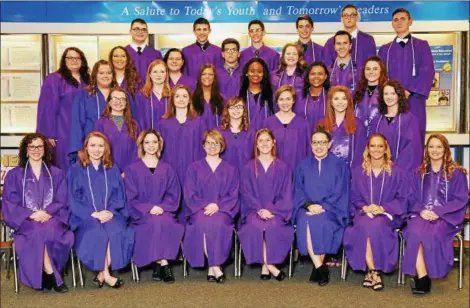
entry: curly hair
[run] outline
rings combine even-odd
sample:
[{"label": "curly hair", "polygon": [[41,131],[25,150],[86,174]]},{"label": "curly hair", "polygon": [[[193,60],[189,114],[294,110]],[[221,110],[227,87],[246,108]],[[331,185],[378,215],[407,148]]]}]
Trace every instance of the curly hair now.
[{"label": "curly hair", "polygon": [[388,75],[386,67],[382,60],[377,56],[370,56],[366,61],[361,71],[360,79],[358,85],[357,89],[354,96],[354,104],[356,105],[360,103],[364,97],[366,90],[368,86],[368,81],[365,76],[366,65],[370,62],[375,62],[379,65],[380,69],[380,75],[378,81],[378,87],[380,90],[383,86],[388,80]]},{"label": "curly hair", "polygon": [[42,159],[47,166],[50,167],[52,163],[52,148],[50,144],[45,136],[39,133],[31,133],[24,136],[20,143],[19,148],[19,161],[18,165],[23,168],[25,168],[28,161],[29,160],[27,152],[27,148],[34,140],[39,139],[43,140],[44,150],[44,154]]},{"label": "curly hair", "polygon": [[260,103],[262,108],[266,102],[271,113],[274,113],[273,102],[273,94],[271,85],[270,80],[270,74],[267,65],[263,59],[257,58],[252,58],[244,65],[243,70],[241,77],[241,84],[239,94],[240,97],[244,98],[245,102],[247,102],[249,98],[247,98],[250,81],[249,83],[248,73],[250,65],[254,63],[259,63],[263,68],[263,77],[261,83],[261,96],[262,98]]},{"label": "curly hair", "polygon": [[[140,80],[140,77],[135,66],[132,58],[128,52],[124,47],[120,46],[115,46],[110,52],[108,57],[108,61],[112,64],[112,60],[113,56],[115,50],[119,49],[123,51],[126,55],[126,64],[124,72],[124,81],[126,85],[128,91],[131,95],[135,95],[139,90],[142,85],[143,81]],[[114,79],[116,85],[118,85],[115,78],[114,69],[113,70]]]},{"label": "curly hair", "polygon": [[220,92],[216,70],[214,65],[208,63],[201,66],[199,72],[197,80],[197,84],[192,97],[195,111],[201,116],[204,112],[205,107],[204,94],[202,87],[202,75],[206,69],[211,69],[214,76],[214,80],[211,86],[211,97],[209,103],[211,107],[211,112],[218,115],[221,115],[223,111],[223,99]]},{"label": "curly hair", "polygon": [[124,94],[126,98],[126,106],[124,110],[124,122],[125,122],[127,126],[128,134],[132,139],[136,140],[138,131],[136,122],[133,118],[131,112],[130,102],[129,97],[125,90],[119,87],[115,87],[110,90],[110,92],[105,109],[103,113],[103,117],[111,118],[112,112],[112,108],[110,104],[110,102],[112,98],[112,93],[115,92],[120,92]]},{"label": "curly hair", "polygon": [[87,148],[90,138],[95,137],[100,138],[104,140],[104,152],[102,157],[103,167],[108,169],[113,166],[113,162],[111,154],[111,148],[109,142],[107,138],[103,133],[97,131],[93,131],[88,134],[85,140],[82,149],[78,153],[78,158],[79,164],[84,167],[88,167],[91,163]]},{"label": "curly hair", "polygon": [[243,113],[239,129],[242,131],[248,131],[249,126],[248,115],[246,104],[243,98],[237,96],[233,96],[227,100],[224,108],[222,114],[222,118],[221,123],[220,125],[221,129],[225,130],[230,129],[231,125],[230,120],[229,108],[241,102],[243,106]]},{"label": "curly hair", "polygon": [[449,143],[447,139],[444,135],[440,134],[431,134],[428,139],[425,146],[424,157],[422,162],[418,168],[418,172],[422,175],[428,172],[428,167],[430,166],[431,162],[428,149],[430,141],[433,139],[439,140],[444,148],[444,155],[442,159],[443,161],[442,169],[444,170],[443,177],[445,176],[450,180],[453,174],[456,169],[460,169],[466,176],[468,172],[466,169],[459,164],[453,160],[451,152]]},{"label": "curly hair", "polygon": [[276,73],[280,73],[286,69],[287,65],[284,58],[285,56],[286,51],[288,47],[294,47],[296,50],[298,54],[299,60],[298,58],[296,73],[302,74],[307,66],[307,64],[305,60],[304,59],[304,54],[303,49],[300,45],[293,43],[288,43],[283,47],[282,52],[282,54],[281,54],[279,67]]},{"label": "curly hair", "polygon": [[94,64],[90,78],[90,82],[86,89],[88,90],[89,97],[90,96],[95,96],[98,86],[97,81],[97,77],[99,69],[102,66],[109,66],[111,70],[112,74],[112,80],[110,86],[110,88],[116,87],[115,74],[111,63],[105,60],[99,60]]},{"label": "curly hair", "polygon": [[73,77],[71,72],[68,68],[66,64],[66,59],[68,51],[74,51],[80,55],[81,61],[81,66],[79,72],[81,80],[84,84],[88,84],[90,76],[89,75],[89,67],[86,58],[84,54],[79,48],[75,47],[68,47],[63,53],[60,60],[59,68],[57,71],[66,82],[71,85],[75,87],[79,87],[79,82]]},{"label": "curly hair", "polygon": [[383,115],[387,114],[388,110],[388,107],[385,102],[384,97],[384,89],[388,86],[393,88],[398,97],[398,113],[406,113],[408,110],[408,105],[405,93],[405,89],[404,88],[398,80],[390,80],[386,82],[385,82],[379,91],[378,105],[378,109],[381,114]]},{"label": "curly hair", "polygon": [[155,130],[156,129],[144,129],[140,134],[137,139],[137,143],[138,155],[139,158],[143,158],[145,156],[145,152],[143,147],[144,141],[144,140],[147,136],[151,134],[155,135],[158,141],[158,145],[159,147],[157,152],[156,153],[156,157],[160,159],[164,146],[164,140],[160,133]]},{"label": "curly hair", "polygon": [[380,138],[384,142],[385,148],[384,159],[384,163],[383,167],[386,172],[390,175],[391,175],[392,171],[392,167],[393,165],[391,152],[389,144],[385,136],[379,133],[376,133],[371,135],[365,148],[363,154],[363,161],[362,165],[363,171],[368,177],[371,173],[372,168],[371,165],[371,160],[370,151],[369,149],[372,139],[376,138]]},{"label": "curly hair", "polygon": [[327,92],[329,91],[330,87],[330,75],[329,71],[327,67],[323,62],[319,61],[316,61],[309,65],[305,71],[304,78],[303,97],[307,97],[309,95],[311,84],[310,86],[309,75],[310,73],[313,68],[318,66],[322,67],[327,77],[324,82],[323,85],[323,89]]}]

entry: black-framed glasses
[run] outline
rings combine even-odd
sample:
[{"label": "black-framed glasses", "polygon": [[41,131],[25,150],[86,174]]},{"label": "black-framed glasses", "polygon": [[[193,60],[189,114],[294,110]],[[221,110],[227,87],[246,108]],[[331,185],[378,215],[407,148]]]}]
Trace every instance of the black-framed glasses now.
[{"label": "black-framed glasses", "polygon": [[230,53],[234,53],[238,51],[236,48],[226,48],[225,47],[224,52]]},{"label": "black-framed glasses", "polygon": [[350,14],[343,14],[342,17],[346,19],[350,19],[355,18],[359,15],[357,13],[354,13]]},{"label": "black-framed glasses", "polygon": [[33,151],[40,151],[44,150],[44,145],[40,145],[36,146],[33,145],[29,145],[27,146],[28,150]]},{"label": "black-framed glasses", "polygon": [[66,56],[65,58],[70,61],[74,62],[81,61],[81,57],[70,57]]},{"label": "black-framed glasses", "polygon": [[244,109],[244,106],[242,105],[236,105],[228,107],[229,110],[240,110]]},{"label": "black-framed glasses", "polygon": [[205,145],[208,147],[219,147],[222,145],[218,142],[208,141],[205,141]]}]

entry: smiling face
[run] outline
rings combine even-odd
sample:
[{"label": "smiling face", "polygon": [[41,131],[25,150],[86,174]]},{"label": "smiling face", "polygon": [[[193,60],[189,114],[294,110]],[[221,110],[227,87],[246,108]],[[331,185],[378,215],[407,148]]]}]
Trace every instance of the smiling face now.
[{"label": "smiling face", "polygon": [[398,103],[399,98],[394,88],[394,87],[388,85],[384,87],[383,93],[383,97],[384,101],[388,108],[396,106]]},{"label": "smiling face", "polygon": [[260,84],[262,81],[264,73],[263,70],[263,66],[258,62],[254,62],[250,64],[248,68],[248,78],[250,83],[253,84]]},{"label": "smiling face", "polygon": [[349,39],[348,35],[344,34],[345,35],[339,35],[335,37],[335,41],[334,48],[338,57],[340,58],[344,58],[348,56],[350,52],[351,48],[351,43]]},{"label": "smiling face", "polygon": [[237,103],[229,107],[228,108],[228,112],[231,120],[237,120],[241,119],[245,111],[245,107],[243,101],[238,101]]},{"label": "smiling face", "polygon": [[372,137],[368,144],[368,148],[371,159],[376,160],[383,160],[386,150],[386,144],[382,137],[376,136]]},{"label": "smiling face", "polygon": [[203,43],[205,43],[207,40],[208,42],[208,37],[211,31],[209,25],[205,24],[196,24],[194,27],[194,28],[193,32],[196,37],[198,42]]},{"label": "smiling face", "polygon": [[328,151],[331,146],[331,142],[328,141],[328,137],[323,133],[314,133],[312,137],[311,143],[311,147],[313,155],[318,159],[322,159],[326,157],[328,155]]},{"label": "smiling face", "polygon": [[412,24],[412,21],[405,12],[399,12],[394,15],[392,21],[392,26],[396,33],[400,36],[405,35],[409,32],[409,28]]},{"label": "smiling face", "polygon": [[117,90],[110,92],[110,99],[109,103],[112,111],[118,113],[123,113],[127,105],[127,98],[125,93],[121,91]]},{"label": "smiling face", "polygon": [[310,24],[309,21],[305,20],[300,20],[298,23],[297,33],[298,33],[300,39],[305,40],[309,40],[311,37],[312,33],[314,29],[313,25]]},{"label": "smiling face", "polygon": [[215,139],[209,136],[208,136],[204,142],[204,149],[208,157],[209,156],[219,156],[219,155],[221,151],[221,143]]},{"label": "smiling face", "polygon": [[428,143],[427,149],[430,160],[436,162],[442,161],[445,153],[445,149],[444,146],[440,140],[436,138],[432,138]]},{"label": "smiling face", "polygon": [[285,51],[284,57],[283,59],[287,66],[296,66],[299,60],[299,55],[296,47],[292,46],[288,46]]},{"label": "smiling face", "polygon": [[327,78],[327,73],[323,67],[318,65],[312,67],[309,73],[309,83],[312,87],[316,88],[320,88],[324,86],[323,85]]},{"label": "smiling face", "polygon": [[263,29],[262,28],[259,24],[252,24],[249,28],[249,35],[252,42],[253,43],[258,43],[262,42],[264,35],[265,34]]},{"label": "smiling face", "polygon": [[150,78],[153,84],[160,85],[161,85],[165,82],[166,76],[167,75],[165,66],[162,64],[157,64],[151,69],[150,74]]},{"label": "smiling face", "polygon": [[117,48],[113,51],[112,58],[112,63],[113,67],[117,70],[123,70],[126,68],[127,62],[127,57],[126,53],[123,49],[119,48]]},{"label": "smiling face", "polygon": [[112,72],[111,67],[108,65],[100,65],[97,74],[96,79],[98,87],[103,88],[109,88],[112,82],[113,75]]},{"label": "smiling face", "polygon": [[174,96],[174,103],[176,108],[179,109],[187,109],[190,101],[190,95],[186,89],[182,88],[177,90]]},{"label": "smiling face", "polygon": [[73,50],[68,50],[66,56],[65,60],[66,66],[71,72],[77,72],[79,71],[82,64],[82,60],[80,54],[77,52]]},{"label": "smiling face", "polygon": [[333,109],[335,112],[336,113],[343,113],[346,111],[348,104],[348,102],[347,97],[345,93],[340,91],[336,91],[338,92],[335,92],[332,98],[332,102],[331,102]]},{"label": "smiling face", "polygon": [[280,94],[278,99],[277,102],[278,105],[280,110],[284,112],[288,112],[292,110],[294,103],[294,99],[290,91],[285,91]]},{"label": "smiling face", "polygon": [[201,76],[201,83],[203,87],[210,87],[213,85],[215,78],[215,73],[213,69],[211,68],[206,68],[202,71]]},{"label": "smiling face", "polygon": [[31,143],[27,145],[27,156],[30,161],[33,161],[38,162],[42,160],[44,156],[45,152],[43,139],[39,138],[35,138],[37,139],[33,139]]},{"label": "smiling face", "polygon": [[365,65],[365,69],[364,73],[369,85],[377,85],[381,73],[381,69],[379,63],[375,61],[368,61]]},{"label": "smiling face", "polygon": [[148,28],[146,24],[143,24],[139,22],[134,22],[130,30],[130,32],[132,39],[137,45],[141,45],[145,43],[148,37]]},{"label": "smiling face", "polygon": [[184,63],[182,54],[178,51],[172,51],[169,55],[168,57],[167,64],[168,67],[171,72],[180,72]]},{"label": "smiling face", "polygon": [[142,144],[143,148],[145,154],[153,156],[157,154],[160,149],[160,145],[158,139],[156,135],[152,133],[148,133],[145,137]]},{"label": "smiling face", "polygon": [[268,133],[263,133],[261,134],[260,134],[257,140],[257,148],[260,154],[266,154],[264,155],[271,154],[274,147],[275,142]]},{"label": "smiling face", "polygon": [[105,142],[103,138],[92,136],[88,141],[87,148],[87,152],[91,161],[98,161],[102,159],[105,151]]}]

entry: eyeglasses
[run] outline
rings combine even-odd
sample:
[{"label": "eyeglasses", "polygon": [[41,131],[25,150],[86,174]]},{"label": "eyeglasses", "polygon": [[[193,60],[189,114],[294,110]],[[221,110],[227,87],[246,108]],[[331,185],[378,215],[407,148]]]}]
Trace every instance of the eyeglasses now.
[{"label": "eyeglasses", "polygon": [[146,28],[141,28],[135,27],[137,28],[132,28],[132,32],[133,31],[137,33],[147,33],[148,31],[148,29]]},{"label": "eyeglasses", "polygon": [[29,145],[27,146],[28,150],[33,151],[42,151],[44,149],[44,145],[35,146],[33,145]]},{"label": "eyeglasses", "polygon": [[255,28],[257,29],[253,29],[249,30],[249,33],[254,34],[255,33],[259,33],[263,31],[263,29],[259,28]]},{"label": "eyeglasses", "polygon": [[111,97],[111,100],[114,101],[125,102],[127,101],[126,97]]},{"label": "eyeglasses", "polygon": [[66,59],[70,61],[75,62],[81,61],[81,57],[65,57]]},{"label": "eyeglasses", "polygon": [[205,141],[205,145],[208,147],[219,147],[222,145],[219,142]]},{"label": "eyeglasses", "polygon": [[355,13],[351,13],[353,14],[343,14],[342,17],[346,19],[352,19],[357,17],[359,15]]},{"label": "eyeglasses", "polygon": [[242,105],[236,105],[228,107],[229,110],[239,110],[244,109],[244,106]]},{"label": "eyeglasses", "polygon": [[328,143],[328,141],[313,141],[310,143],[314,146],[326,146]]},{"label": "eyeglasses", "polygon": [[225,47],[224,52],[230,53],[234,53],[238,51],[236,48],[226,48]]}]

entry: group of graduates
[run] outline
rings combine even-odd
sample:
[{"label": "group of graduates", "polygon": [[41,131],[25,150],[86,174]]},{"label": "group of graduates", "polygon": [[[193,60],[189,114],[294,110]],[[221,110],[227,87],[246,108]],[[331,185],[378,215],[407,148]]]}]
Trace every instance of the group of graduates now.
[{"label": "group of graduates", "polygon": [[192,25],[197,42],[180,50],[173,47],[162,57],[161,53],[146,44],[148,29],[144,20],[136,19],[131,24],[132,45],[112,48],[108,61],[100,60],[94,65],[90,77],[85,56],[78,48],[69,47],[62,56],[59,70],[45,79],[39,99],[37,133],[27,135],[20,144],[20,166],[8,172],[4,185],[2,214],[13,231],[19,258],[21,281],[34,289],[68,291],[60,274],[73,246],[80,261],[90,270],[95,272],[94,285],[119,288],[124,282],[109,271],[126,267],[131,259],[139,267],[153,264],[152,280],[170,283],[175,281],[169,261],[177,259],[181,248],[192,267],[208,266],[207,281],[225,283],[223,267],[231,251],[233,230],[237,232],[246,262],[262,264],[260,280],[285,280],[286,274],[276,266],[284,262],[296,234],[296,247],[302,255],[309,255],[314,265],[309,280],[323,286],[329,283],[329,270],[325,263],[325,254],[336,254],[342,244],[352,269],[366,271],[363,286],[378,291],[384,288],[382,273],[394,271],[398,258],[397,229],[402,228],[406,243],[403,266],[404,273],[413,276],[412,293],[423,294],[431,291],[431,278],[445,278],[453,263],[452,237],[461,229],[468,198],[466,171],[452,159],[448,141],[440,134],[431,135],[424,146],[426,118],[425,104],[434,76],[433,62],[428,43],[410,35],[411,15],[404,9],[397,9],[391,16],[397,39],[381,47],[378,57],[373,37],[357,29],[358,8],[347,4],[340,15],[346,30],[337,32],[323,47],[311,41],[314,21],[307,15],[299,16],[296,23],[300,41],[284,46],[281,56],[263,43],[264,24],[256,19],[247,25],[252,46],[240,53],[240,42],[228,37],[219,47],[209,43],[210,23],[201,17]]}]

